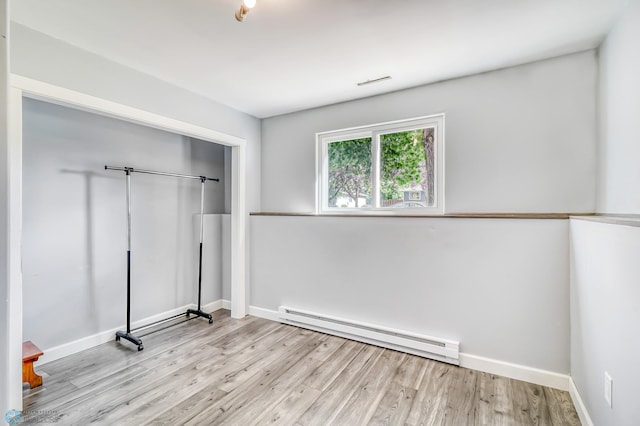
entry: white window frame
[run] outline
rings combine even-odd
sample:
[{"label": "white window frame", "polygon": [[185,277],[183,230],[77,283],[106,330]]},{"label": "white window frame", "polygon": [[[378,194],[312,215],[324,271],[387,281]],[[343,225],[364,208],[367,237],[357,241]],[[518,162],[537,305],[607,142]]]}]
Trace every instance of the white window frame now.
[{"label": "white window frame", "polygon": [[[386,215],[390,216],[401,215],[441,215],[445,214],[444,201],[444,123],[445,119],[444,114],[388,122],[325,132],[316,133],[316,148],[317,152],[316,175],[316,214],[365,215]],[[390,207],[378,207],[380,200],[379,178],[380,156],[380,136],[386,134],[421,129],[424,128],[434,128],[434,195],[435,201],[433,206],[423,207],[394,208]],[[371,172],[372,186],[372,207],[359,207],[349,208],[328,206],[328,145],[333,142],[352,140],[371,137],[372,148],[372,168]]]}]

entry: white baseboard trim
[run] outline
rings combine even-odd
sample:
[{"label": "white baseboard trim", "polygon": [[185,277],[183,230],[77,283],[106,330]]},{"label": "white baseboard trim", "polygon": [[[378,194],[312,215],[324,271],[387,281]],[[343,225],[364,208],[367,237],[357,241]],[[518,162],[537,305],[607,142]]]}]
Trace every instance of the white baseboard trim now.
[{"label": "white baseboard trim", "polygon": [[277,322],[280,322],[280,319],[278,311],[270,310],[253,306],[249,306],[248,313],[253,316],[270,320]]},{"label": "white baseboard trim", "polygon": [[554,388],[565,391],[569,390],[569,375],[554,372],[518,364],[483,357],[466,353],[460,353],[460,366],[463,367],[485,372],[531,383]]},{"label": "white baseboard trim", "polygon": [[582,425],[585,426],[595,426],[590,416],[575,384],[575,383],[571,377],[569,379],[569,393]]},{"label": "white baseboard trim", "polygon": [[[463,367],[499,375],[536,384],[550,387],[566,391],[569,390],[569,376],[567,375],[517,364],[514,364],[502,361],[464,353],[460,353],[460,366]],[[281,322],[278,311],[266,309],[254,306],[249,306],[249,315],[271,320],[277,322]]]},{"label": "white baseboard trim", "polygon": [[203,305],[201,309],[205,312],[213,312],[224,308],[222,299]]},{"label": "white baseboard trim", "polygon": [[[108,342],[114,340],[116,331],[124,329],[124,325],[120,327],[107,330],[70,342],[43,350],[44,354],[37,362],[36,367],[40,366],[45,364],[76,353]],[[198,306],[191,304],[180,307],[158,314],[131,323],[131,328],[138,328],[166,318],[186,312],[187,309],[194,309]],[[202,306],[202,310],[206,312],[212,312],[223,308],[230,309],[230,301],[218,300]]]}]

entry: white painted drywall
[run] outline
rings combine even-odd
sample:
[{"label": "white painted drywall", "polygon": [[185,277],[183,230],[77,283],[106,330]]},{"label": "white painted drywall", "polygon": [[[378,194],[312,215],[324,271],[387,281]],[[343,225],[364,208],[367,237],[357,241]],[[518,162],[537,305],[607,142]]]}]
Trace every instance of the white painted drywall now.
[{"label": "white painted drywall", "polygon": [[[123,325],[126,319],[126,198],[124,172],[104,171],[104,164],[224,178],[225,170],[223,146],[35,100],[23,99],[23,327],[23,340],[32,340],[44,350]],[[198,234],[193,217],[200,212],[200,181],[134,173],[131,178],[132,204],[132,322],[197,301],[197,266]],[[224,183],[207,182],[205,213],[224,213]],[[221,281],[208,281],[218,289],[205,288],[203,304],[219,299],[221,294]],[[205,253],[214,262],[221,263],[221,247]]]},{"label": "white painted drywall", "polygon": [[[571,220],[572,269],[571,284],[571,374],[588,413],[596,425],[640,425],[637,385],[640,375],[637,359],[640,346],[637,330],[640,319],[639,303],[640,297],[638,255],[640,251],[640,228],[610,224]],[[640,166],[640,59],[638,52],[640,37],[640,0],[630,0],[626,9],[600,48],[598,177],[597,196],[597,211],[601,213],[640,214]],[[604,371],[608,371],[613,378],[613,406],[609,408],[604,399]]]},{"label": "white painted drywall", "polygon": [[265,119],[262,126],[262,211],[299,212],[313,212],[315,207],[315,133],[319,132],[440,113],[446,114],[445,135],[445,207],[447,212],[591,212],[595,209],[596,87],[597,63],[594,50],[571,55],[331,106]]},{"label": "white painted drywall", "polygon": [[640,56],[638,50],[640,43],[640,0],[631,0],[619,21],[607,37],[600,50],[600,80],[599,101],[600,123],[600,141],[598,155],[598,212],[606,213],[635,214],[640,213],[640,80]]},{"label": "white painted drywall", "polygon": [[[204,214],[204,233],[203,252],[202,275],[202,305],[222,299],[226,300],[230,300],[230,269],[231,265],[230,260],[230,214]],[[199,240],[200,219],[198,215],[194,215],[193,220],[194,240]],[[197,303],[195,297],[193,303]]]},{"label": "white painted drywall", "polygon": [[[0,32],[3,36],[0,40],[0,176],[3,176],[0,180],[0,244],[2,244],[0,251],[0,342],[7,342],[8,338],[9,310],[10,310],[8,288],[9,279],[8,256],[9,249],[8,228],[8,213],[9,209],[8,190],[8,172],[9,166],[8,157],[8,122],[7,118],[9,51],[8,42],[9,38],[8,29],[9,31],[8,0],[0,0]],[[10,392],[9,385],[9,345],[0,343],[0,415],[4,415],[11,407],[9,399]]]},{"label": "white painted drywall", "polygon": [[283,305],[434,336],[459,340],[462,352],[565,374],[569,372],[569,348],[568,279],[569,269],[568,220],[511,220],[503,219],[304,217],[252,216],[252,260],[251,305],[272,310]]},{"label": "white painted drywall", "polygon": [[[571,284],[571,375],[594,424],[628,426],[640,424],[640,409],[637,386],[640,379],[640,365],[637,360],[640,349],[640,336],[637,331],[640,321],[640,264],[637,259],[640,252],[640,227],[625,226],[591,222],[572,219],[570,224],[572,257]],[[604,374],[605,370],[613,377],[612,407],[607,406],[604,396]]]}]

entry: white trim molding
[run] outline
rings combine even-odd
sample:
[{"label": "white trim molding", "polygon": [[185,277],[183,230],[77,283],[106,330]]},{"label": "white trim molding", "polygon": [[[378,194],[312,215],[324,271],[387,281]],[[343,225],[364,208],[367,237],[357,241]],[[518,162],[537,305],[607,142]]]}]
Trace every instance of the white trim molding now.
[{"label": "white trim molding", "polygon": [[276,322],[280,322],[279,314],[278,311],[270,310],[254,306],[249,306],[249,315],[269,320]]},{"label": "white trim molding", "polygon": [[465,353],[460,353],[460,366],[467,368],[485,372],[531,383],[549,387],[565,391],[569,390],[569,375],[522,365]]},{"label": "white trim molding", "polygon": [[569,393],[582,425],[585,426],[594,426],[593,422],[580,395],[576,385],[572,378],[569,378]]},{"label": "white trim molding", "polygon": [[10,78],[10,86],[20,90],[24,96],[50,103],[94,113],[145,126],[180,134],[186,136],[218,143],[229,146],[246,146],[245,139],[227,134],[207,128],[146,111],[141,109],[100,98],[90,95],[11,73]]}]

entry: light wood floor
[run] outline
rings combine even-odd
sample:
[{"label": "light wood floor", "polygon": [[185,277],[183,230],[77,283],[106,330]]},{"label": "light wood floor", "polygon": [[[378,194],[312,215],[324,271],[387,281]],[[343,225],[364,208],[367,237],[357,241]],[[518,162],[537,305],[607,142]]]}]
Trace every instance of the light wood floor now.
[{"label": "light wood floor", "polygon": [[252,317],[239,320],[231,319],[227,310],[214,312],[214,323],[209,325],[206,320],[196,319],[143,337],[145,350],[139,352],[128,342],[113,342],[43,365],[35,370],[44,376],[44,385],[32,391],[25,389],[24,402],[26,424],[86,425],[93,422],[108,425],[241,425],[264,424],[301,425],[363,425],[367,424],[410,425],[580,425],[568,393],[502,377],[449,365],[390,350]]}]

